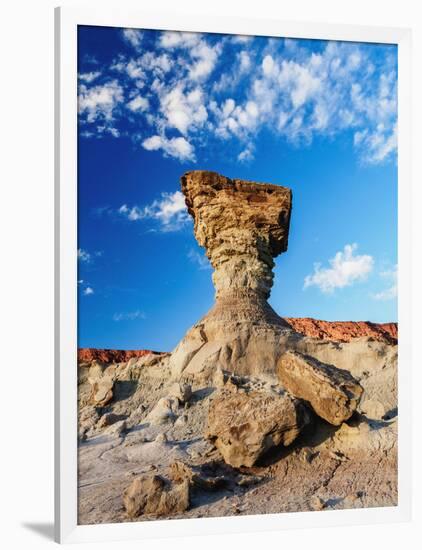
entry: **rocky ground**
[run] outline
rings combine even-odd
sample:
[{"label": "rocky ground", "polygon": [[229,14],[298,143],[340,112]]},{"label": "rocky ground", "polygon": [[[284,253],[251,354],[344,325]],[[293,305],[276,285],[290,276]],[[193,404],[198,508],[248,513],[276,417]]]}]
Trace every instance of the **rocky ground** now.
[{"label": "rocky ground", "polygon": [[[291,331],[287,349],[300,354],[297,364],[293,353],[293,371],[285,361],[277,378],[234,375],[217,367],[212,378],[175,379],[170,367],[171,354],[132,352],[84,351],[79,353],[79,524],[85,524],[149,520],[157,518],[204,517],[397,505],[397,334],[391,326],[386,337],[384,328],[372,324],[367,331],[357,326],[358,336],[351,337],[349,327],[343,342],[337,326],[337,341],[326,336],[308,337],[303,323],[296,322],[296,328],[301,334]],[[300,376],[310,384],[299,385],[305,393],[298,396],[293,376]]]}]

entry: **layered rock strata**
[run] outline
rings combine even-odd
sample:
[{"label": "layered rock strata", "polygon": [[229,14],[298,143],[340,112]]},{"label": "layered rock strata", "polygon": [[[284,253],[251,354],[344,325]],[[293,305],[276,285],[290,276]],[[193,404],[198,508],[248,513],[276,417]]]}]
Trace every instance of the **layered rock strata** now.
[{"label": "layered rock strata", "polygon": [[309,337],[321,340],[330,340],[340,342],[349,342],[358,338],[367,338],[393,345],[396,345],[398,341],[398,323],[374,323],[367,321],[327,321],[310,318],[284,318],[295,331]]},{"label": "layered rock strata", "polygon": [[214,306],[202,320],[189,331],[172,355],[171,366],[174,377],[210,376],[217,366],[233,372],[248,374],[263,372],[274,375],[277,360],[283,349],[282,337],[292,333],[289,325],[277,315],[267,302],[273,283],[274,258],[287,250],[292,197],[290,189],[276,185],[251,182],[228,178],[213,172],[193,171],[182,176],[181,183],[188,210],[194,220],[194,233],[199,244],[203,246],[214,270],[213,280],[216,291],[216,301]]}]

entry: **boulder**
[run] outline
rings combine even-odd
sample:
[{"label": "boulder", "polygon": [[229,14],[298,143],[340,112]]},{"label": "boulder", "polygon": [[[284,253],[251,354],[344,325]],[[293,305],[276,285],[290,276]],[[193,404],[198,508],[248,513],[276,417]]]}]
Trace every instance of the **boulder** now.
[{"label": "boulder", "polygon": [[179,409],[179,401],[177,397],[162,397],[156,404],[145,419],[148,422],[153,425],[160,425],[165,424],[169,422],[174,422],[177,418],[177,413]]},{"label": "boulder", "polygon": [[190,385],[182,383],[176,382],[170,386],[169,393],[168,392],[169,397],[175,397],[183,404],[189,401],[192,395],[192,390]]},{"label": "boulder", "polygon": [[300,402],[285,393],[281,394],[270,391],[233,392],[223,389],[217,392],[209,407],[208,422],[205,436],[212,441],[220,452],[225,462],[233,467],[252,466],[271,448],[280,445],[288,446],[295,440],[304,426],[308,423],[309,419],[306,409]]},{"label": "boulder", "polygon": [[337,426],[350,418],[358,405],[364,390],[359,383],[349,372],[321,362],[310,356],[291,351],[287,351],[280,359],[277,370],[279,381],[290,394],[309,403],[316,414],[331,424]]},{"label": "boulder", "polygon": [[127,513],[130,518],[135,518],[145,514],[152,514],[158,516],[170,515],[185,512],[189,506],[189,484],[188,480],[183,480],[179,483],[173,483],[169,480],[161,476],[154,474],[145,474],[134,479],[130,486],[124,491],[123,498],[123,502]]},{"label": "boulder", "polygon": [[108,404],[113,398],[113,392],[114,380],[112,377],[104,376],[92,383],[91,401],[97,406],[104,406]]}]

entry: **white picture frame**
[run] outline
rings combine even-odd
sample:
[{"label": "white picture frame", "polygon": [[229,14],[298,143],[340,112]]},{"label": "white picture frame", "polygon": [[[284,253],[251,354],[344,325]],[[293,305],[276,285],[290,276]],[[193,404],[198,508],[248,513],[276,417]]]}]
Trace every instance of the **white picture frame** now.
[{"label": "white picture frame", "polygon": [[[304,23],[254,19],[183,16],[174,14],[158,15],[121,8],[117,3],[115,9],[55,8],[55,51],[56,55],[55,102],[55,238],[55,328],[55,540],[59,543],[126,540],[201,534],[240,533],[302,527],[331,526],[406,521],[410,519],[411,488],[410,448],[411,444],[411,361],[410,348],[411,289],[410,280],[411,246],[410,123],[410,80],[411,34],[408,29]],[[78,526],[77,520],[77,200],[77,25],[84,25],[206,32],[366,42],[398,44],[398,102],[399,260],[399,325],[400,335],[398,376],[400,420],[399,429],[399,501],[397,507],[341,510],[326,512],[306,512],[199,519],[185,519]]]}]

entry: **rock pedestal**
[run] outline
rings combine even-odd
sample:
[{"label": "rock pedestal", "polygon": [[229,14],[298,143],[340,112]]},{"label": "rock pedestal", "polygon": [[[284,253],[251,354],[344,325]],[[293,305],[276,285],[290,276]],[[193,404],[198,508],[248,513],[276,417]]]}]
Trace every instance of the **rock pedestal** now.
[{"label": "rock pedestal", "polygon": [[284,350],[283,339],[292,334],[289,325],[277,315],[267,302],[273,283],[274,258],[287,249],[292,197],[290,189],[276,185],[251,182],[228,178],[213,172],[203,171],[191,171],[182,176],[181,183],[188,210],[194,220],[194,233],[199,244],[203,246],[214,270],[213,280],[216,291],[216,303],[206,316],[189,331],[173,353],[170,362],[173,376],[189,378],[200,375],[207,377],[213,373],[217,367],[239,374],[275,376],[277,361]]}]

